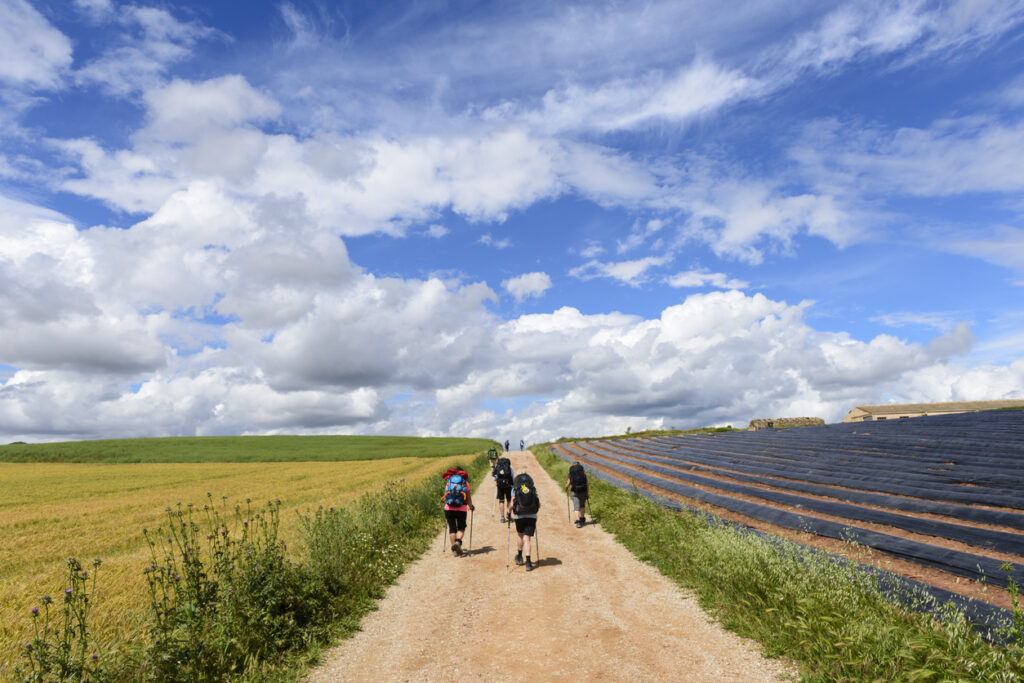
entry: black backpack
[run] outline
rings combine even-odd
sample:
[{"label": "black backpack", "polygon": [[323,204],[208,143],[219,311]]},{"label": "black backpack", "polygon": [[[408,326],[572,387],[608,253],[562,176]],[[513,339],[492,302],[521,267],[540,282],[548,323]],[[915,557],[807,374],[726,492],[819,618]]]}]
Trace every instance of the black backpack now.
[{"label": "black backpack", "polygon": [[521,474],[516,476],[513,487],[514,489],[514,495],[515,513],[518,515],[535,514],[539,511],[540,504],[538,495],[532,478],[527,474]]},{"label": "black backpack", "polygon": [[498,459],[494,467],[494,472],[495,480],[499,486],[508,487],[513,485],[512,473],[510,459],[503,457]]},{"label": "black backpack", "polygon": [[569,469],[568,475],[571,489],[575,492],[585,492],[588,488],[588,481],[583,466],[580,464],[573,464]]}]

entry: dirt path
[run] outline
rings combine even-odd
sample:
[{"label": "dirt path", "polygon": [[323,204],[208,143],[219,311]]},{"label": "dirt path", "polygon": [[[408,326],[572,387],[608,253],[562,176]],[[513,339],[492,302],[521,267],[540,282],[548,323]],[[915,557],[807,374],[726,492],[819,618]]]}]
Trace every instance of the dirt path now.
[{"label": "dirt path", "polygon": [[[408,569],[375,611],[363,619],[363,631],[325,654],[324,662],[306,679],[311,682],[345,681],[542,680],[572,680],[773,681],[796,675],[795,669],[780,661],[763,659],[756,644],[738,637],[713,624],[695,602],[654,569],[637,561],[596,524],[578,529],[568,522],[565,494],[527,451],[510,453],[515,472],[528,471],[535,480],[543,506],[538,519],[539,567],[529,574],[512,563],[506,572],[506,526],[490,513],[495,489],[488,478],[476,493],[472,551],[460,559],[442,551],[440,530],[430,550]],[[515,530],[512,534],[510,557],[515,553]]]}]

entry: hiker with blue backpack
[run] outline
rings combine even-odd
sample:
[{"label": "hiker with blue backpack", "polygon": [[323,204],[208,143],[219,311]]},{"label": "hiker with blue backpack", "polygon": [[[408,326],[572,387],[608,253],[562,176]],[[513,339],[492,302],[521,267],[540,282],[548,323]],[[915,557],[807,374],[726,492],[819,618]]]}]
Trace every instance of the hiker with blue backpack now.
[{"label": "hiker with blue backpack", "polygon": [[460,469],[450,468],[441,476],[446,480],[445,490],[443,496],[445,517],[448,529],[452,552],[457,556],[463,555],[462,540],[466,527],[468,511],[476,510],[472,502],[467,472]]},{"label": "hiker with blue backpack", "polygon": [[531,540],[536,534],[537,517],[540,507],[540,501],[532,477],[524,471],[515,477],[513,485],[513,510],[517,535],[517,554],[515,558],[515,563],[521,566],[525,564],[526,571],[532,571],[536,565],[531,562]]}]

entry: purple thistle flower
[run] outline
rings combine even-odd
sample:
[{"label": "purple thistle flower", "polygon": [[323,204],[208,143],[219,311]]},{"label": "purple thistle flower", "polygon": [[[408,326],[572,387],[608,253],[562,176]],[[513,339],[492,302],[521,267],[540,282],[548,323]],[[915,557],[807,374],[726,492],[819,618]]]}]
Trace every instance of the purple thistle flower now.
[{"label": "purple thistle flower", "polygon": [[98,660],[98,654],[93,654],[90,658],[94,661]]},{"label": "purple thistle flower", "polygon": [[39,610],[37,607],[33,607],[35,608],[32,608],[31,613],[33,616],[34,617],[38,616],[39,612]]},{"label": "purple thistle flower", "polygon": [[44,595],[42,600],[44,604],[49,604],[53,601],[52,600],[51,596],[47,595]]}]

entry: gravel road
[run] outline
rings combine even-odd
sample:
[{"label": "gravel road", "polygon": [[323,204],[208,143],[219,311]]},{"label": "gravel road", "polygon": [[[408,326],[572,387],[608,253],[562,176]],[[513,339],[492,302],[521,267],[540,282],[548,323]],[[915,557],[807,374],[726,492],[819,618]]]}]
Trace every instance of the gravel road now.
[{"label": "gravel road", "polygon": [[[796,680],[796,669],[783,661],[762,658],[756,643],[739,638],[713,623],[692,598],[648,565],[639,562],[598,525],[589,523],[579,530],[568,521],[564,490],[546,474],[529,451],[509,453],[515,472],[528,471],[535,480],[542,503],[538,523],[539,567],[529,574],[512,562],[506,571],[507,528],[491,512],[494,487],[489,477],[474,491],[473,550],[460,558],[442,550],[439,511],[439,532],[430,549],[410,567],[373,612],[363,619],[361,632],[326,652],[322,663],[305,679],[311,683],[335,681],[596,680],[742,682]],[[513,526],[511,555],[516,551]]]}]

